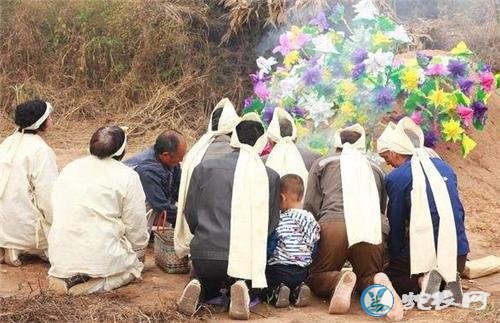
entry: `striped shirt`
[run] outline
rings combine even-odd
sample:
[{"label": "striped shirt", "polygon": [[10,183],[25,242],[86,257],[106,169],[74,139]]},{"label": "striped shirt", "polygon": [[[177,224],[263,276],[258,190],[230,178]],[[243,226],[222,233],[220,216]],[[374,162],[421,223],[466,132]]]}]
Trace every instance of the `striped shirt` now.
[{"label": "striped shirt", "polygon": [[282,264],[297,265],[302,267],[306,267],[310,265],[312,261],[312,254],[314,247],[320,236],[320,227],[312,214],[306,210],[298,209],[290,209],[281,213],[279,223],[274,233],[276,241],[276,246],[272,252],[268,262],[269,265]]}]

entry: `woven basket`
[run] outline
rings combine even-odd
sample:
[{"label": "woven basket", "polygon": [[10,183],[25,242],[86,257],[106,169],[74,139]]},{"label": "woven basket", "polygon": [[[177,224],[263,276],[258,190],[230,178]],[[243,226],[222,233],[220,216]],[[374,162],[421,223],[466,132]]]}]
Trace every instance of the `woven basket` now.
[{"label": "woven basket", "polygon": [[155,232],[154,247],[155,264],[168,273],[173,274],[185,274],[189,272],[188,256],[181,258],[177,257],[174,247],[174,228],[165,226],[166,216],[163,214],[163,224],[157,227],[157,231]]}]

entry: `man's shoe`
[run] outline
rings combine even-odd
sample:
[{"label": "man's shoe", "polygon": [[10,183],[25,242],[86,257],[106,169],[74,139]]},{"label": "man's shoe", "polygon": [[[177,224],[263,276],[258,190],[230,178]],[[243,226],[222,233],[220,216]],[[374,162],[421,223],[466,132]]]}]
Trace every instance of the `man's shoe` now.
[{"label": "man's shoe", "polygon": [[65,279],[57,278],[58,277],[49,276],[48,279],[48,291],[58,295],[66,295],[68,292],[68,287]]},{"label": "man's shoe", "polygon": [[105,278],[91,278],[83,283],[79,283],[68,289],[68,294],[71,295],[75,296],[80,295],[87,295],[95,293],[103,290],[104,285],[105,281]]},{"label": "man's shoe", "polygon": [[297,307],[304,307],[308,305],[310,301],[311,296],[311,292],[309,287],[304,283],[300,283],[302,284],[295,288],[292,294],[292,301],[294,306]]},{"label": "man's shoe", "polygon": [[272,304],[277,308],[285,308],[289,306],[290,304],[290,300],[289,302],[290,296],[290,290],[286,285],[282,284],[281,284],[273,291],[273,295]]},{"label": "man's shoe", "polygon": [[329,314],[344,314],[348,312],[350,308],[351,300],[351,296],[356,283],[356,276],[352,271],[347,271],[342,274],[331,298],[329,308]]},{"label": "man's shoe", "polygon": [[[442,281],[443,280],[440,274],[436,270],[432,270],[423,275],[422,281],[421,288],[421,293],[431,296],[438,292],[439,292]],[[431,306],[432,301],[432,297],[426,300],[425,298],[420,297],[419,302],[419,308],[425,308]]]},{"label": "man's shoe", "polygon": [[241,280],[239,280],[231,286],[230,293],[230,298],[229,317],[233,319],[244,320],[248,320],[250,316],[250,312],[249,308],[250,298],[248,288],[245,282]]},{"label": "man's shoe", "polygon": [[374,284],[382,285],[389,289],[393,295],[394,301],[392,309],[388,312],[386,316],[391,320],[395,321],[399,321],[403,319],[404,315],[404,311],[402,301],[398,294],[396,292],[388,276],[384,273],[377,273],[374,277]]},{"label": "man's shoe", "polygon": [[22,263],[19,258],[20,253],[21,252],[15,249],[4,249],[4,262],[9,265],[16,267],[18,267],[22,265]]},{"label": "man's shoe", "polygon": [[177,304],[178,306],[178,311],[184,314],[189,315],[193,315],[196,311],[198,304],[201,291],[201,284],[197,279],[193,279],[188,283],[184,289],[182,294]]},{"label": "man's shoe", "polygon": [[457,273],[456,276],[456,281],[454,282],[448,282],[445,287],[444,290],[449,290],[452,294],[454,299],[454,303],[458,305],[462,304],[463,296],[463,291],[461,283],[461,279],[459,273]]}]

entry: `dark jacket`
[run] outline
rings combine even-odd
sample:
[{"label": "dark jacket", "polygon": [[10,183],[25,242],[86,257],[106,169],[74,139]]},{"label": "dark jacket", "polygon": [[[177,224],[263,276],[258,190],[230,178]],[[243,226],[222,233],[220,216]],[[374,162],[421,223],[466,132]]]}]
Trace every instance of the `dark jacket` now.
[{"label": "dark jacket", "polygon": [[[228,260],[230,236],[231,210],[232,192],[236,165],[240,151],[236,150],[219,158],[202,161],[193,171],[186,200],[185,216],[191,232],[194,236],[190,245],[192,259],[220,260]],[[270,235],[279,223],[279,175],[274,171],[266,167],[269,180],[269,218],[268,231]]]}]

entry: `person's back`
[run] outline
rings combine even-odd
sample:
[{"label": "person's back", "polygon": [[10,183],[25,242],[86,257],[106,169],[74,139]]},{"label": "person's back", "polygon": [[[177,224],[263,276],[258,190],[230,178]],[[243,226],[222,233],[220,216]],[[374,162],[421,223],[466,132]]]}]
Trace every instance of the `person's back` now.
[{"label": "person's back", "polygon": [[207,160],[217,158],[229,153],[230,153],[234,150],[230,145],[230,136],[225,134],[223,134],[215,137],[213,141],[208,147],[203,157],[203,160]]}]

